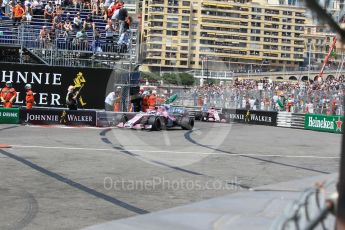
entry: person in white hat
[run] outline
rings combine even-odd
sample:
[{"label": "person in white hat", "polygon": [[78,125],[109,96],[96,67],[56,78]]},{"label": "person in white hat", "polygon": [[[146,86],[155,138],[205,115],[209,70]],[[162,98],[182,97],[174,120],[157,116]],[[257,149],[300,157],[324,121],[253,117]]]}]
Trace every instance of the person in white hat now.
[{"label": "person in white hat", "polygon": [[16,90],[12,87],[12,83],[11,81],[7,81],[6,84],[6,86],[1,90],[0,99],[3,104],[3,107],[6,108],[12,108],[13,104],[14,101],[17,95],[17,94]]},{"label": "person in white hat", "polygon": [[33,93],[31,84],[26,84],[25,86],[26,92],[26,96],[25,100],[26,104],[26,109],[32,109],[32,108],[34,104],[35,103],[34,98],[35,93]]}]

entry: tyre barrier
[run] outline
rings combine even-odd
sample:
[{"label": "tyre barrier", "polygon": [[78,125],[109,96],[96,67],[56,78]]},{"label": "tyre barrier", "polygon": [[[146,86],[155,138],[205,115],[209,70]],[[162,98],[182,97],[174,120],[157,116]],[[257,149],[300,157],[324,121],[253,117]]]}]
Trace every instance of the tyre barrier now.
[{"label": "tyre barrier", "polygon": [[304,129],[304,125],[305,115],[303,114],[299,114],[282,111],[280,112],[278,112],[277,121],[277,126],[280,127],[284,127],[300,129]]}]

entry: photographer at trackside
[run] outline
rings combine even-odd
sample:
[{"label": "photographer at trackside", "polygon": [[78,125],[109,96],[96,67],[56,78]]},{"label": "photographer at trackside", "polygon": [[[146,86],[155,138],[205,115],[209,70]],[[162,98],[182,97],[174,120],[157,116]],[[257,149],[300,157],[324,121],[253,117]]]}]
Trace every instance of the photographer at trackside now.
[{"label": "photographer at trackside", "polygon": [[66,104],[70,111],[71,110],[77,110],[78,108],[78,101],[79,91],[75,91],[75,87],[71,85],[71,86],[68,87],[68,92],[66,96]]},{"label": "photographer at trackside", "polygon": [[14,101],[17,95],[17,94],[16,90],[12,87],[12,82],[8,81],[6,82],[6,86],[1,90],[0,99],[3,104],[3,107],[6,108],[12,108],[13,104]]}]

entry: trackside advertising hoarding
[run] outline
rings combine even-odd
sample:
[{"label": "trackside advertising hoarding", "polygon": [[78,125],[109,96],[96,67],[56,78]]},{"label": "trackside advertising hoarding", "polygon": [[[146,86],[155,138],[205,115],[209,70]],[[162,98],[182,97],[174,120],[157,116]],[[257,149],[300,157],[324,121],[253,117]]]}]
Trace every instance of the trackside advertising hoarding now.
[{"label": "trackside advertising hoarding", "polygon": [[277,124],[277,112],[273,111],[257,111],[253,110],[237,109],[224,109],[223,108],[222,113],[230,119],[230,121],[244,123],[260,125],[276,126]]},{"label": "trackside advertising hoarding", "polygon": [[66,100],[67,88],[71,85],[80,91],[78,103],[78,108],[89,109],[104,109],[104,100],[107,94],[112,90],[113,84],[118,77],[118,71],[106,69],[67,67],[62,67],[38,65],[12,64],[7,63],[0,63],[0,88],[5,87],[5,82],[9,81],[13,82],[13,86],[18,93],[17,97],[15,101],[15,106],[25,106],[25,84],[29,83],[32,85],[32,89],[35,94],[35,107],[66,107]]},{"label": "trackside advertising hoarding", "polygon": [[19,108],[0,108],[0,124],[18,124],[19,122]]},{"label": "trackside advertising hoarding", "polygon": [[96,111],[92,110],[83,110],[71,111],[67,109],[32,109],[28,110],[24,108],[20,110],[20,122],[25,124],[46,125],[60,125],[83,126],[96,126]]},{"label": "trackside advertising hoarding", "polygon": [[336,116],[326,115],[310,114],[306,114],[305,117],[305,121],[304,128],[308,130],[312,130],[328,132],[339,133],[343,133],[343,129],[344,125],[343,126],[344,120],[344,116]]}]

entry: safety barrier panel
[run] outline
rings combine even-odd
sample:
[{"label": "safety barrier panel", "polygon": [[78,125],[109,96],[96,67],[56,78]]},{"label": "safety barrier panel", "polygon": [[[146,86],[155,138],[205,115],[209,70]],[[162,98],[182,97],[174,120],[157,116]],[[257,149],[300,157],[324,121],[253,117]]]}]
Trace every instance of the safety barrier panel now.
[{"label": "safety barrier panel", "polygon": [[328,132],[339,133],[343,133],[344,121],[344,116],[336,116],[326,115],[310,114],[306,114],[305,117],[304,128],[308,130],[312,130]]},{"label": "safety barrier panel", "polygon": [[236,122],[260,125],[277,126],[277,112],[275,111],[266,111],[254,110],[234,109],[222,109],[222,112],[225,116],[226,117],[230,119],[230,121]]},{"label": "safety barrier panel", "polygon": [[0,108],[0,124],[18,124],[19,122],[19,108]]},{"label": "safety barrier panel", "polygon": [[300,129],[304,129],[304,114],[299,114],[282,111],[280,112],[278,112],[277,121],[277,126],[280,127],[286,127]]},{"label": "safety barrier panel", "polygon": [[28,110],[24,108],[20,108],[20,122],[25,124],[46,125],[60,125],[83,126],[96,126],[96,110],[79,110],[75,111],[66,109],[40,109],[36,108]]},{"label": "safety barrier panel", "polygon": [[125,113],[119,112],[101,111],[97,111],[96,114],[96,126],[99,127],[110,127],[118,125],[120,122],[124,122],[125,120],[123,119],[131,119],[138,113]]}]

